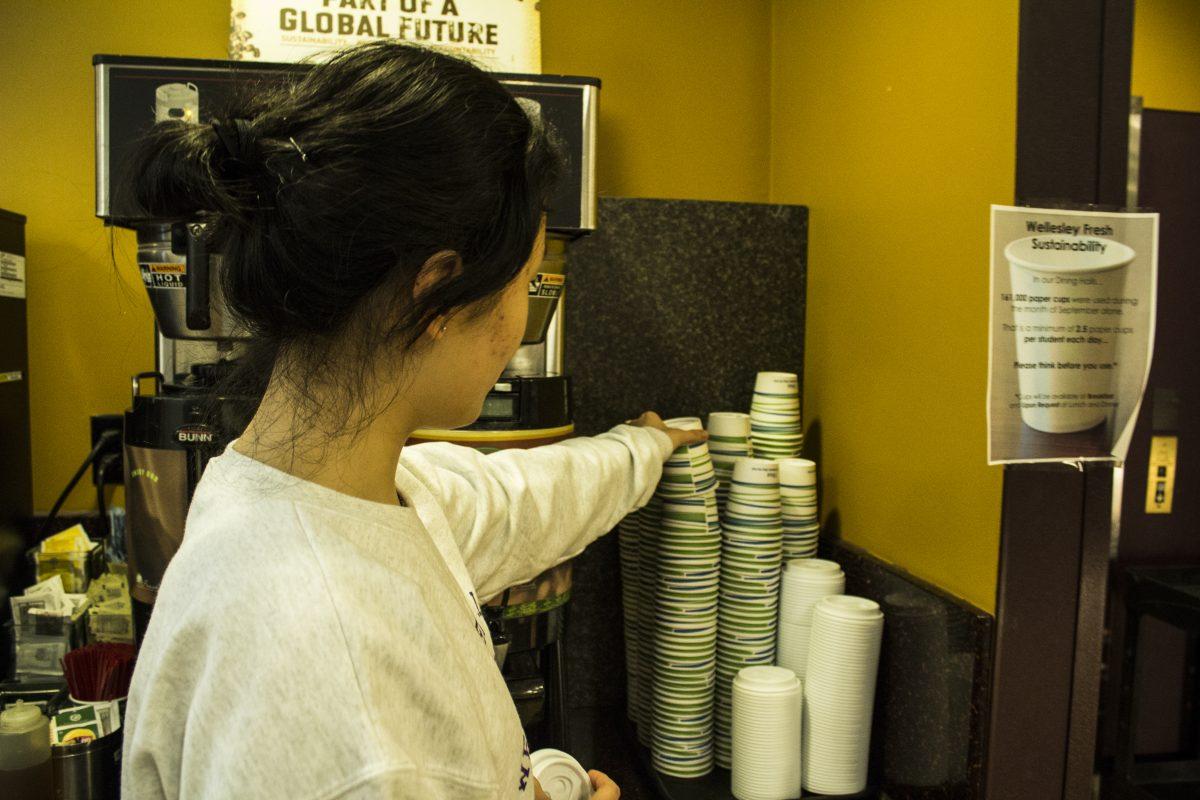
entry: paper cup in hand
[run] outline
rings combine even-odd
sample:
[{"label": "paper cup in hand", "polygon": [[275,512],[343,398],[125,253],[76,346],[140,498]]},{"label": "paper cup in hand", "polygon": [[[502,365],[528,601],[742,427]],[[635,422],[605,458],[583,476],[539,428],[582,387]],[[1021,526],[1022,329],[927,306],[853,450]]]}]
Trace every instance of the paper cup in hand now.
[{"label": "paper cup in hand", "polygon": [[579,762],[567,753],[546,747],[531,754],[532,772],[546,794],[553,800],[590,800],[592,795],[590,778]]},{"label": "paper cup in hand", "polygon": [[1047,236],[1026,237],[1009,243],[1004,250],[1010,265],[1013,316],[1016,330],[1016,356],[1022,421],[1033,429],[1049,433],[1064,433],[1088,430],[1104,421],[1117,403],[1114,387],[1116,333],[1086,329],[1121,327],[1122,316],[1102,313],[1119,309],[1129,265],[1137,254],[1129,247],[1117,241],[1095,237]]}]

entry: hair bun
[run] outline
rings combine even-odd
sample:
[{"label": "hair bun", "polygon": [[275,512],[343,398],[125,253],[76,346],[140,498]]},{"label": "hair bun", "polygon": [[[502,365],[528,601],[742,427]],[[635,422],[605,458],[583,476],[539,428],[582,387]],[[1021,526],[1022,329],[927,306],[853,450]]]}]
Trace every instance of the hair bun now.
[{"label": "hair bun", "polygon": [[[227,121],[213,120],[211,126],[216,135],[216,147],[214,165],[225,177],[244,177],[255,170],[261,163],[261,154],[258,138],[249,120],[242,118],[233,118]],[[231,166],[235,167],[234,174],[229,174]]]}]

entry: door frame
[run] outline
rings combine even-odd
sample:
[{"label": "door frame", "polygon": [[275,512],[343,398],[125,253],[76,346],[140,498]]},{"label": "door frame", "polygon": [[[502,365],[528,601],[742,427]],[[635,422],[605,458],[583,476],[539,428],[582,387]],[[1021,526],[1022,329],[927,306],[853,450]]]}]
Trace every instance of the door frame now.
[{"label": "door frame", "polygon": [[[1083,800],[1092,796],[1103,653],[1110,542],[1113,535],[1113,466],[1088,462],[1077,466],[1054,464],[1008,465],[1004,473],[991,709],[987,751],[986,796],[992,800]],[[1019,204],[1123,207],[1125,202],[1133,28],[1133,0],[1020,0],[1015,203]]]}]

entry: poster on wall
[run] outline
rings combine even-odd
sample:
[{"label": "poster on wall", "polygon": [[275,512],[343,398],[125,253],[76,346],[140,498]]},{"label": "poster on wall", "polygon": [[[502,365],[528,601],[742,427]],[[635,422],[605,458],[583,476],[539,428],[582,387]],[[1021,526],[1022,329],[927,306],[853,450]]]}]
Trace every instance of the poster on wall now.
[{"label": "poster on wall", "polygon": [[1159,214],[1082,211],[993,205],[991,211],[990,357],[987,413],[990,464],[1051,461],[1072,462],[1099,460],[1124,462],[1148,377],[1154,338]]},{"label": "poster on wall", "polygon": [[539,0],[231,0],[230,59],[293,63],[304,59],[321,60],[337,49],[377,39],[396,39],[465,56],[483,68],[494,72],[541,73]]}]

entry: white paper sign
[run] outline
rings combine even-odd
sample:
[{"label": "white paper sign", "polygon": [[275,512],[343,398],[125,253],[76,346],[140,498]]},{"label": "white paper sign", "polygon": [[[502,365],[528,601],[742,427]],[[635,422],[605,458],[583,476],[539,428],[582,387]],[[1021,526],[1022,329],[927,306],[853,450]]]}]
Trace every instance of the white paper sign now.
[{"label": "white paper sign", "polygon": [[0,297],[19,298],[26,298],[25,260],[23,256],[8,253],[0,252]]},{"label": "white paper sign", "polygon": [[382,38],[396,39],[468,57],[485,69],[500,72],[541,73],[540,16],[537,0],[231,0],[230,59],[281,62],[294,62],[311,57],[319,62],[332,50]]},{"label": "white paper sign", "polygon": [[1120,213],[992,206],[989,391],[988,396],[989,463],[1107,460],[1124,462],[1147,382],[1154,340],[1159,216],[1153,213]]}]

